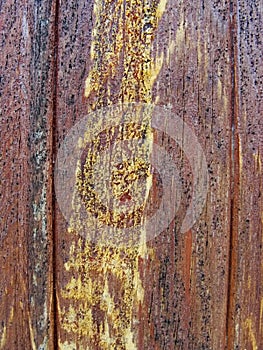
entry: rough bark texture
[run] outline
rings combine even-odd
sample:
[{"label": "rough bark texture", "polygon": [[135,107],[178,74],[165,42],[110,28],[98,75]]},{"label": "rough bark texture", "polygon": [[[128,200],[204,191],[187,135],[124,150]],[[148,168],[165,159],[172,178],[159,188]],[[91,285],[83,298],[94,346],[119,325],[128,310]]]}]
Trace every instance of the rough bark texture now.
[{"label": "rough bark texture", "polygon": [[[1,144],[0,148],[1,186],[0,256],[1,266],[0,295],[0,349],[45,349],[80,350],[125,349],[129,350],[204,349],[263,349],[262,242],[262,111],[261,24],[260,1],[237,0],[228,2],[219,0],[198,1],[160,0],[104,0],[59,2],[45,1],[16,2],[8,0],[0,3],[1,17],[0,93],[1,97]],[[108,127],[109,119],[113,124],[121,110],[108,107],[131,102],[164,107],[185,122],[197,137],[206,157],[209,185],[204,208],[197,222],[186,233],[180,231],[193,189],[193,179],[201,176],[201,171],[194,174],[185,152],[184,137],[179,145],[167,134],[136,127],[136,132],[149,136],[144,151],[150,153],[153,142],[172,154],[177,166],[183,195],[175,217],[168,227],[153,238],[145,241],[148,232],[141,231],[141,245],[122,246],[86,239],[80,229],[84,226],[79,214],[78,191],[82,191],[82,198],[87,210],[94,212],[85,201],[89,184],[88,177],[88,143],[82,158],[83,181],[78,180],[72,201],[65,197],[66,203],[75,210],[67,222],[61,211],[61,203],[54,201],[55,158],[68,133],[88,114],[106,107],[105,115],[90,127],[96,141],[92,145],[96,157],[105,144],[121,140],[117,131]],[[150,211],[159,205],[165,181],[156,172],[150,182]],[[124,169],[116,167],[116,176],[137,174],[139,162],[132,164],[126,162]],[[151,116],[151,108],[146,107],[142,117],[135,111],[134,118],[146,123]],[[120,182],[114,182],[115,190],[125,202],[131,194],[122,192]],[[121,138],[131,138],[134,133],[131,123]],[[100,230],[98,224],[85,230],[89,236]],[[110,162],[114,154],[110,152],[103,159]],[[143,198],[142,184],[135,188]],[[169,119],[164,113],[161,129]],[[109,187],[101,190],[107,200]],[[110,233],[117,233],[119,228],[116,224]],[[137,155],[127,146],[132,158]],[[107,131],[98,134],[104,124]],[[178,184],[171,183],[171,193]],[[166,201],[166,209],[173,201]],[[101,166],[101,175],[107,170]],[[101,208],[98,217],[104,214]]]}]

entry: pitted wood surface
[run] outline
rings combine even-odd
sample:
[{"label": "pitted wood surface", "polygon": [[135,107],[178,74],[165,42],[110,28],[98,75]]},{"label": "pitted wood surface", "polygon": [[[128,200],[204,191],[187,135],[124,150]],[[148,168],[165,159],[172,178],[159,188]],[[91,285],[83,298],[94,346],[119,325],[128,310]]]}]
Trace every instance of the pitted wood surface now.
[{"label": "pitted wood surface", "polygon": [[[21,2],[6,0],[0,4],[1,52],[0,58],[1,134],[0,158],[1,174],[0,260],[1,264],[0,297],[0,349],[87,349],[91,350],[112,349],[194,349],[246,349],[259,350],[263,347],[262,244],[262,72],[261,63],[262,57],[260,1],[236,0],[228,2],[217,0],[200,1],[158,0],[116,0]],[[82,224],[78,216],[79,201],[73,203],[75,213],[67,223],[55,198],[55,159],[66,136],[83,117],[99,109],[131,102],[167,107],[191,128],[205,154],[209,179],[207,198],[201,215],[192,228],[183,234],[180,230],[192,190],[194,174],[183,149],[167,134],[145,129],[145,154],[150,155],[154,142],[171,154],[178,167],[183,195],[174,219],[163,232],[147,241],[147,231],[140,231],[140,245],[114,246],[88,240],[78,231]],[[140,192],[142,208],[150,197],[150,210],[154,212],[160,203],[164,184],[158,172],[151,174],[148,163],[133,156],[133,160],[116,164],[112,180],[113,194],[125,203]],[[97,216],[96,207],[88,196],[93,190],[87,157],[94,157],[88,148],[84,153],[79,188],[88,211]],[[94,156],[106,162],[114,158],[113,151],[99,158],[97,153],[107,144],[106,137],[114,144],[114,127],[98,134],[104,124],[102,119],[92,126]],[[113,230],[134,225],[140,219],[128,216],[119,226],[120,216]],[[151,117],[150,107],[144,119]],[[140,183],[147,178],[145,189]],[[163,115],[163,128],[168,119]],[[100,216],[107,210],[102,205]],[[173,204],[167,200],[167,209]],[[115,120],[113,114],[106,117]],[[105,199],[109,189],[105,188]],[[109,221],[106,214],[104,223]]]}]

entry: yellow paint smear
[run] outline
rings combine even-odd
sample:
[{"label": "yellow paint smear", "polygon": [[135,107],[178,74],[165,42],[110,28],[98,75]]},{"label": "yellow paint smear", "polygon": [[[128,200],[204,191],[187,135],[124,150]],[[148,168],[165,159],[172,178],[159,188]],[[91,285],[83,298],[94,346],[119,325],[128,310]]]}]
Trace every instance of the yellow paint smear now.
[{"label": "yellow paint smear", "polygon": [[185,41],[185,23],[184,19],[181,19],[181,20],[176,32],[176,47],[180,48],[183,44]]},{"label": "yellow paint smear", "polygon": [[14,316],[14,307],[12,306],[7,324],[7,325],[4,326],[2,335],[0,341],[0,348],[3,349],[4,349],[5,345],[6,345],[7,337],[7,326],[11,323],[12,323]]},{"label": "yellow paint smear", "polygon": [[116,74],[123,76],[121,83],[119,96],[117,102],[130,102],[134,101],[151,102],[151,89],[163,63],[163,53],[154,61],[152,55],[152,45],[155,33],[159,20],[162,16],[165,10],[167,0],[161,0],[157,6],[140,0],[131,0],[127,2],[121,1],[117,1],[113,7],[110,1],[103,2],[96,0],[94,8],[94,12],[96,19],[95,26],[92,33],[91,57],[93,61],[93,66],[86,80],[85,96],[89,98],[92,93],[96,95],[96,100],[91,107],[94,109],[104,105],[111,105],[112,92],[109,83],[115,78]]},{"label": "yellow paint smear", "polygon": [[32,327],[32,324],[29,312],[28,315],[29,326],[30,334],[30,338],[32,350],[37,350],[37,349],[34,338],[34,331]]},{"label": "yellow paint smear", "polygon": [[255,336],[253,329],[252,320],[248,318],[245,323],[246,327],[248,331],[248,334],[252,344],[252,349],[254,350],[258,350],[258,348]]},{"label": "yellow paint smear", "polygon": [[253,154],[254,160],[256,166],[256,170],[261,174],[262,170],[262,166],[261,157],[259,150],[258,151],[256,154]]},{"label": "yellow paint smear", "polygon": [[[206,31],[205,33],[201,33],[200,29],[198,30],[197,45],[197,53],[198,65],[201,69],[202,79],[206,81],[208,80],[208,72],[209,60],[208,47],[207,43],[209,42],[209,33]],[[219,94],[219,98],[223,97],[222,96],[222,84],[220,80],[221,79],[218,79],[218,83],[217,92]]]},{"label": "yellow paint smear", "polygon": [[[94,246],[88,241],[79,240],[71,246],[68,260],[64,266],[70,277],[67,284],[61,293],[64,299],[70,302],[70,306],[61,308],[62,326],[65,331],[71,334],[76,334],[79,340],[78,348],[90,346],[94,348],[99,344],[102,349],[112,350],[117,349],[137,350],[136,339],[136,333],[133,329],[135,324],[139,324],[134,315],[138,315],[138,310],[144,299],[144,291],[142,279],[139,269],[139,261],[155,253],[147,249],[145,229],[140,231],[140,244],[136,246],[106,246],[102,243],[98,243]],[[95,20],[92,36],[92,41],[90,55],[92,62],[92,67],[85,83],[85,95],[88,99],[92,111],[104,106],[109,106],[113,103],[134,102],[152,103],[152,89],[164,63],[164,53],[160,52],[155,58],[153,51],[153,42],[159,22],[166,8],[167,0],[162,0],[158,3],[151,3],[140,0],[118,1],[114,2],[107,0],[103,2],[96,0],[93,9]],[[78,212],[80,207],[75,195],[73,205],[77,212],[72,216],[69,231],[71,235],[83,226]],[[151,153],[153,138],[150,133],[146,139],[145,148],[146,152]],[[71,350],[76,347],[75,343],[61,342],[61,350]],[[152,177],[148,175],[146,183],[146,199],[152,186]],[[99,329],[93,315],[99,313],[102,320]],[[79,148],[89,139],[87,135],[79,141]],[[176,43],[172,42],[169,49],[170,55],[174,50]],[[117,97],[116,90],[111,85],[118,81]],[[100,130],[100,124],[92,129],[96,136],[96,128]],[[146,119],[151,117],[151,109],[148,115]],[[79,189],[84,188],[79,181]],[[120,190],[115,187],[116,194]],[[136,162],[132,165],[136,167]]]},{"label": "yellow paint smear", "polygon": [[0,342],[0,348],[3,349],[6,343],[7,329],[7,328],[8,327],[4,326]]},{"label": "yellow paint smear", "polygon": [[176,47],[176,43],[175,40],[173,40],[169,43],[166,59],[166,63],[168,66],[170,59],[174,52]]},{"label": "yellow paint smear", "polygon": [[163,14],[165,11],[167,3],[167,0],[160,0],[159,4],[157,8],[156,15],[157,19],[160,19],[163,15]]},{"label": "yellow paint smear", "polygon": [[261,298],[260,309],[260,333],[262,333],[263,327],[263,297]]}]

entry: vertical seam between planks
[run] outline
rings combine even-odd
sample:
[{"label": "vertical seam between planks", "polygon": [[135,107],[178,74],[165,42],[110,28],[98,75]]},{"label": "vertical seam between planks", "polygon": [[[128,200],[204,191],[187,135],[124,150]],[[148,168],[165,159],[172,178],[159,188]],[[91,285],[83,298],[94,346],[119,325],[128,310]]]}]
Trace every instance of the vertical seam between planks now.
[{"label": "vertical seam between planks", "polygon": [[57,315],[57,297],[56,292],[57,272],[56,255],[57,251],[56,230],[55,195],[55,184],[54,180],[55,174],[55,165],[56,143],[57,117],[57,101],[58,93],[57,95],[58,77],[58,60],[59,38],[59,19],[60,1],[58,0],[54,0],[55,12],[54,34],[53,63],[53,111],[51,125],[51,139],[52,144],[51,149],[52,168],[51,172],[52,176],[52,210],[52,264],[52,307],[53,311],[52,315],[53,339],[53,349],[58,349]]},{"label": "vertical seam between planks", "polygon": [[238,127],[239,100],[238,89],[238,67],[237,60],[238,48],[237,44],[238,40],[237,33],[238,0],[230,0],[230,42],[231,76],[231,112],[230,153],[230,196],[231,194],[230,203],[230,221],[229,256],[228,287],[228,294],[226,318],[226,333],[227,337],[226,341],[228,350],[233,350],[235,334],[234,320],[235,316],[236,277],[237,273],[237,267],[238,227],[238,216],[239,194],[239,178],[240,174],[239,159]]}]

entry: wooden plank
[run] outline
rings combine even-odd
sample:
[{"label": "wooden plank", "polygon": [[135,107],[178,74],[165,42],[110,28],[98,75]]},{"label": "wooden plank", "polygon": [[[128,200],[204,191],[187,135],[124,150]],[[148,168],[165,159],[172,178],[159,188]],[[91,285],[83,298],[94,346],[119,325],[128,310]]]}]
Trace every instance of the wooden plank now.
[{"label": "wooden plank", "polygon": [[235,92],[233,101],[235,113],[234,143],[235,147],[234,162],[234,195],[232,241],[232,264],[230,294],[229,334],[228,349],[263,349],[263,293],[262,289],[263,275],[262,237],[262,152],[263,148],[262,129],[262,31],[262,14],[260,1],[252,1],[240,0],[233,3],[233,44],[235,45],[233,54],[234,60],[234,80]]},{"label": "wooden plank", "polygon": [[1,183],[0,181],[1,207],[0,234],[0,260],[1,268],[0,291],[0,349],[53,349],[52,294],[52,248],[51,239],[52,217],[52,129],[54,49],[54,32],[55,4],[51,1],[40,2],[7,0],[1,2],[1,19],[0,23],[1,43],[0,69],[1,119],[0,132],[1,136],[0,155]]},{"label": "wooden plank", "polygon": [[[59,21],[58,92],[58,103],[56,127],[57,147],[61,146],[71,128],[87,114],[102,107],[125,102],[141,102],[167,106],[191,127],[205,153],[208,165],[209,187],[205,207],[198,222],[183,235],[180,230],[185,214],[186,198],[182,200],[181,207],[169,228],[141,247],[132,246],[128,248],[105,246],[86,240],[78,229],[82,223],[72,213],[69,229],[60,209],[65,205],[58,201],[56,209],[56,261],[58,348],[65,349],[221,349],[226,346],[226,327],[230,224],[231,118],[231,68],[230,9],[224,1],[148,1],[97,1],[85,3],[75,1],[61,4]],[[162,147],[170,148],[177,156],[179,169],[185,181],[182,188],[189,194],[189,183],[194,175],[188,181],[189,167],[184,152],[171,138],[164,137]],[[154,186],[157,203],[161,184],[158,178]],[[105,120],[101,118],[101,124],[114,120],[111,113]],[[63,197],[71,205],[71,195]],[[168,119],[164,115],[163,128]],[[94,138],[98,128],[94,125]],[[67,154],[71,157],[70,147]]]}]

